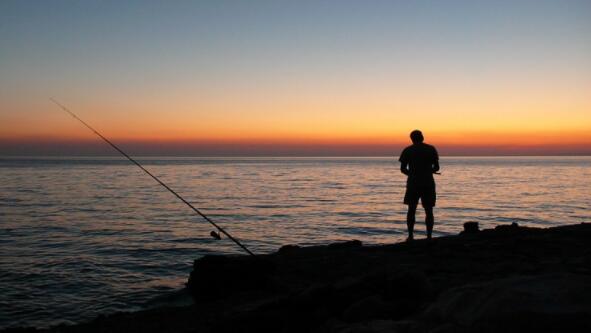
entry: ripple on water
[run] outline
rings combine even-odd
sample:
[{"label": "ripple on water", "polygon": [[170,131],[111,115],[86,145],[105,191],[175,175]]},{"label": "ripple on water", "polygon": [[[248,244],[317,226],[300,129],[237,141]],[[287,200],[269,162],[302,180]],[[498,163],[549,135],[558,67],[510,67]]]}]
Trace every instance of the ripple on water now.
[{"label": "ripple on water", "polygon": [[[208,236],[212,227],[122,159],[5,160],[0,158],[0,295],[0,327],[19,325],[46,326],[63,322],[76,322],[92,318],[102,313],[139,309],[155,297],[168,295],[182,287],[190,271],[194,259],[209,253],[241,253],[227,238],[217,242]],[[341,240],[359,239],[367,244],[391,243],[406,238],[405,207],[401,202],[404,192],[404,180],[394,159],[383,158],[297,159],[152,159],[145,160],[147,167],[257,253],[274,251],[284,244],[318,245]],[[436,178],[438,189],[435,236],[457,234],[464,222],[478,221],[483,229],[514,222],[532,226],[548,226],[566,223],[590,222],[589,202],[591,177],[580,177],[591,173],[591,158],[516,158],[442,158],[441,163],[445,176]],[[418,208],[417,237],[424,237],[423,210]]]}]

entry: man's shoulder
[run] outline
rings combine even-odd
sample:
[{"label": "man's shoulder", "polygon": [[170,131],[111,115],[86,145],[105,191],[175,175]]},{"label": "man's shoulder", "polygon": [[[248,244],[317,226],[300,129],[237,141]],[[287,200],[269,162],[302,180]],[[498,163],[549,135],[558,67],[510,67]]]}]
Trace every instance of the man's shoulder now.
[{"label": "man's shoulder", "polygon": [[436,148],[435,147],[435,146],[429,144],[423,143],[422,146],[423,144],[423,149],[426,150],[434,152],[437,152]]},{"label": "man's shoulder", "polygon": [[401,162],[408,159],[408,156],[411,152],[413,146],[412,145],[404,148],[400,154],[399,159]]},{"label": "man's shoulder", "polygon": [[402,152],[402,153],[410,151],[413,149],[414,145],[410,145],[406,147],[405,147]]},{"label": "man's shoulder", "polygon": [[412,144],[404,148],[401,154],[401,156],[406,155],[404,156],[411,155],[411,156],[414,155],[419,154],[422,149],[424,149],[424,147],[420,147],[422,146],[416,144]]}]

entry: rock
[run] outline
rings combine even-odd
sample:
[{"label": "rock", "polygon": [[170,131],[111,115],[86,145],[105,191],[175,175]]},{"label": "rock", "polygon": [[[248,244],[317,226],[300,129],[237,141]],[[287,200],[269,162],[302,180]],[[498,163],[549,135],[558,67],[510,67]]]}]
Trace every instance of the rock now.
[{"label": "rock", "polygon": [[460,234],[473,234],[478,232],[479,230],[479,226],[478,222],[467,222],[463,224],[464,229],[463,232]]},{"label": "rock", "polygon": [[446,323],[446,324],[441,325],[429,330],[428,332],[431,333],[455,333],[462,332],[462,330],[456,326],[450,323]]},{"label": "rock", "polygon": [[350,241],[349,241],[334,243],[328,245],[328,248],[336,249],[338,248],[342,248],[346,249],[360,247],[362,246],[362,242],[358,240],[352,240]]},{"label": "rock", "polygon": [[334,287],[336,291],[344,291],[346,292],[357,287],[358,286],[362,284],[363,279],[356,277],[351,276],[347,276],[342,278],[333,284],[333,288]]},{"label": "rock", "polygon": [[258,257],[247,256],[236,258],[225,256],[220,256],[208,255],[196,260],[195,259],[193,270],[190,275],[187,285],[187,289],[196,301],[209,300],[234,294],[238,292],[269,289],[272,285],[271,280],[271,275],[274,270],[274,266],[272,262]]},{"label": "rock", "polygon": [[390,275],[386,279],[385,294],[387,299],[391,300],[396,299],[424,299],[429,297],[431,293],[431,286],[427,278],[423,272],[412,270],[403,270]]},{"label": "rock", "polygon": [[391,312],[391,308],[388,303],[384,302],[380,296],[376,295],[373,295],[362,299],[354,303],[345,310],[342,315],[344,320],[351,322],[365,321],[370,319],[381,318],[388,318]]},{"label": "rock", "polygon": [[512,222],[511,225],[500,225],[495,227],[494,230],[499,231],[516,231],[520,229],[518,223],[514,222]]},{"label": "rock", "polygon": [[366,322],[346,325],[342,325],[335,330],[333,328],[332,332],[347,333],[412,333],[426,333],[426,329],[419,323],[414,321],[405,321],[383,320],[374,320]]},{"label": "rock", "polygon": [[278,251],[279,254],[291,253],[300,249],[300,246],[291,244],[289,244],[281,247]]},{"label": "rock", "polygon": [[36,328],[30,327],[19,327],[15,328],[8,328],[2,331],[4,333],[34,333],[39,332]]},{"label": "rock", "polygon": [[330,286],[322,284],[316,284],[307,288],[300,293],[294,296],[292,296],[290,302],[295,304],[298,307],[311,307],[319,305],[325,301],[330,299],[333,295],[334,289]]},{"label": "rock", "polygon": [[438,299],[424,314],[424,318],[435,319],[451,323],[472,331],[500,332],[535,331],[546,331],[550,328],[557,331],[584,331],[591,328],[591,279],[585,275],[563,274],[546,274],[539,276],[521,276],[467,285],[451,289],[441,294]]}]

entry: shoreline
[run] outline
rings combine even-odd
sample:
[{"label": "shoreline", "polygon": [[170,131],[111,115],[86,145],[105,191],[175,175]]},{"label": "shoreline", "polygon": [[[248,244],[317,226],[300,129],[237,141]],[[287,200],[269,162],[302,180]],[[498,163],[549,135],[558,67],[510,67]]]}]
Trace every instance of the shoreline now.
[{"label": "shoreline", "polygon": [[241,255],[225,256],[209,255],[196,260],[185,290],[193,296],[194,304],[188,306],[156,308],[130,313],[117,313],[72,326],[61,325],[47,329],[24,328],[8,329],[1,332],[229,332],[243,331],[286,332],[370,332],[393,331],[416,332],[477,332],[547,330],[570,330],[579,331],[591,329],[591,250],[587,243],[591,236],[591,224],[586,223],[546,228],[519,227],[516,223],[491,229],[435,238],[431,241],[419,239],[409,243],[363,246],[359,240],[312,247],[284,246],[275,253],[250,257]]}]

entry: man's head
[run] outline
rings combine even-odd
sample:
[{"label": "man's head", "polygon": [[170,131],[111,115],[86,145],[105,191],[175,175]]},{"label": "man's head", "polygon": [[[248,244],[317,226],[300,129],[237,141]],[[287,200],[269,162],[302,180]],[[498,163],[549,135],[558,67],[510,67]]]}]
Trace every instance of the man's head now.
[{"label": "man's head", "polygon": [[424,139],[422,132],[419,130],[415,130],[411,132],[410,137],[412,141],[414,144],[421,143],[425,140]]}]

